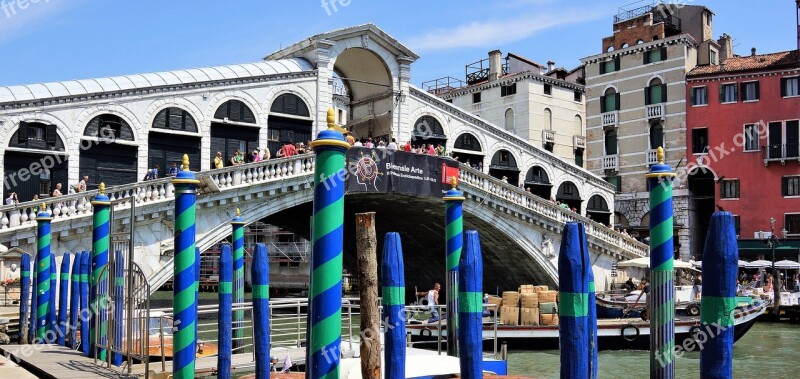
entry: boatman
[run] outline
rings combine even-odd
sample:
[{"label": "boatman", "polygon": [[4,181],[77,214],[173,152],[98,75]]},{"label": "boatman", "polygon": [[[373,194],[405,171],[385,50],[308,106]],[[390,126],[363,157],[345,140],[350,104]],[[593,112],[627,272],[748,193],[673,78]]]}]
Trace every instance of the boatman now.
[{"label": "boatman", "polygon": [[418,292],[416,296],[426,296],[427,304],[429,309],[431,313],[431,317],[428,321],[428,323],[432,323],[439,320],[439,315],[437,306],[438,304],[438,297],[441,286],[439,283],[435,283],[433,289],[426,292]]},{"label": "boatman", "polygon": [[650,299],[649,295],[650,287],[646,277],[642,277],[640,284],[640,292],[634,304],[634,307],[638,305],[642,295],[646,295],[645,300],[646,308],[641,313],[641,318],[645,321],[649,321],[649,316],[650,310],[649,312]]}]

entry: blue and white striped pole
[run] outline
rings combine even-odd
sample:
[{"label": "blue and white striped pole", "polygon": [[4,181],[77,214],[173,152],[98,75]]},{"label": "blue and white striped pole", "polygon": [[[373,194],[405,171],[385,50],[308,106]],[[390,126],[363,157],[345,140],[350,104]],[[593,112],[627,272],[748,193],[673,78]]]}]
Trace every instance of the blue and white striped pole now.
[{"label": "blue and white striped pole", "polygon": [[81,271],[81,252],[75,252],[72,267],[70,297],[69,328],[69,332],[70,348],[74,350],[78,348],[77,331],[80,326],[80,315],[81,311],[80,304],[80,287],[81,283],[80,279]]},{"label": "blue and white striped pole", "polygon": [[382,290],[382,302],[387,325],[384,346],[385,378],[390,379],[405,379],[406,347],[405,308],[405,294],[404,265],[401,240],[400,235],[394,231],[386,234],[383,247],[383,254],[381,266]]},{"label": "blue and white striped pole", "polygon": [[458,269],[459,284],[458,310],[459,332],[458,337],[459,341],[461,378],[470,379],[479,379],[483,377],[483,353],[482,346],[483,342],[482,327],[483,295],[482,287],[483,275],[483,269],[479,233],[474,230],[468,230],[464,235],[464,249]]},{"label": "blue and white striped pole", "polygon": [[80,275],[80,312],[81,352],[88,357],[92,356],[91,348],[92,346],[90,327],[90,323],[92,319],[92,313],[89,306],[90,300],[89,295],[90,287],[91,265],[91,257],[88,251],[81,252]]},{"label": "blue and white striped pole", "polygon": [[231,379],[232,331],[232,281],[233,277],[232,258],[232,250],[230,244],[223,244],[220,255],[219,288],[218,292],[219,298],[218,334],[217,379]]},{"label": "blue and white striped pole", "polygon": [[558,309],[559,319],[560,353],[560,377],[564,379],[573,378],[594,378],[592,371],[597,367],[593,362],[592,351],[595,346],[593,329],[596,329],[596,324],[591,325],[589,303],[589,298],[594,296],[593,288],[593,278],[589,277],[591,270],[591,262],[589,257],[584,225],[576,222],[568,222],[563,229],[558,263],[559,285],[559,305]]},{"label": "blue and white striped pole", "polygon": [[737,304],[736,300],[738,261],[738,242],[736,236],[734,216],[729,212],[715,212],[712,217],[705,242],[702,269],[703,280],[700,317],[702,325],[701,332],[705,330],[715,330],[700,348],[700,371],[702,379],[714,379],[733,378],[734,313]]},{"label": "blue and white striped pole", "polygon": [[19,331],[19,337],[20,341],[27,339],[28,334],[27,330],[32,326],[29,323],[29,300],[31,296],[31,274],[30,255],[24,252],[21,256],[21,261],[20,265],[21,275],[20,285],[21,290],[20,295],[20,316],[19,320],[20,324]]},{"label": "blue and white striped pole", "polygon": [[70,253],[65,253],[62,258],[62,262],[60,267],[59,288],[59,302],[57,328],[58,332],[58,344],[61,346],[66,346],[66,342],[65,338],[68,331],[68,325],[67,320],[70,277]]},{"label": "blue and white striped pole", "polygon": [[254,351],[256,370],[256,378],[270,378],[270,332],[269,309],[269,266],[266,245],[259,243],[255,248],[251,273],[252,279],[253,315]]}]

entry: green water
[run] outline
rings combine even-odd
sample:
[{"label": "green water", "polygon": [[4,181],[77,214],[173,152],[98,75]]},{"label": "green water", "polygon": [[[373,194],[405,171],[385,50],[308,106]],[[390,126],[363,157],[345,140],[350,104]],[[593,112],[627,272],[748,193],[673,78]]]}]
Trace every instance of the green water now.
[{"label": "green water", "polygon": [[[734,344],[734,378],[781,378],[798,377],[797,368],[800,343],[800,325],[781,323],[756,323],[747,334]],[[636,379],[649,377],[649,351],[601,351],[598,358],[598,378]],[[509,374],[522,375],[543,379],[558,378],[560,368],[558,350],[549,351],[509,351]],[[676,360],[676,378],[699,378],[699,352],[691,352]]]},{"label": "green water", "polygon": [[[797,373],[798,357],[800,353],[800,325],[784,323],[768,323],[760,322],[755,324],[747,334],[734,345],[734,378],[753,378],[760,377],[765,379],[799,377]],[[601,351],[598,360],[598,378],[636,379],[649,377],[649,351]],[[558,350],[540,351],[513,350],[509,352],[509,374],[545,379],[558,378],[560,366]],[[699,352],[689,352],[676,360],[676,378],[699,378]],[[154,308],[171,306],[171,291],[157,291],[151,300]],[[199,293],[199,301],[200,305],[217,304],[217,293]],[[216,333],[201,331],[200,337],[212,341],[216,339]],[[200,316],[201,323],[215,322],[215,314]],[[246,301],[250,301],[250,293],[245,293]],[[358,329],[358,321],[354,320],[354,326]],[[251,331],[245,330],[248,337]]]}]

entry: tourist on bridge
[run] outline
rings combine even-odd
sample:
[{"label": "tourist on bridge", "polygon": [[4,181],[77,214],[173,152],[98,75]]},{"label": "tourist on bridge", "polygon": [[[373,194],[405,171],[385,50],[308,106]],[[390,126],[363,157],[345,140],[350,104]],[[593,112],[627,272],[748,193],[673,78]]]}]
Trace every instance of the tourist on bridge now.
[{"label": "tourist on bridge", "polygon": [[404,145],[403,146],[403,151],[407,152],[411,152],[412,150],[412,146],[410,141],[409,141]]},{"label": "tourist on bridge", "polygon": [[344,133],[348,143],[352,146],[354,145],[356,141],[350,132]]},{"label": "tourist on bridge", "polygon": [[374,146],[371,136],[369,139],[368,137],[365,143],[364,142],[364,147],[370,148],[374,148]]},{"label": "tourist on bridge", "polygon": [[56,186],[51,195],[52,197],[56,197],[61,196],[63,195],[61,191],[62,185],[61,183],[57,183]]},{"label": "tourist on bridge", "polygon": [[174,161],[169,169],[168,174],[171,177],[175,177],[178,173],[178,169],[176,161],[175,163]]},{"label": "tourist on bridge", "polygon": [[88,175],[84,175],[82,179],[79,182],[76,189],[76,192],[83,192],[87,190],[87,184],[89,181],[89,177]]},{"label": "tourist on bridge", "polygon": [[398,146],[395,138],[393,138],[392,137],[391,142],[388,143],[387,148],[388,150],[392,151],[396,151],[398,148]]},{"label": "tourist on bridge", "polygon": [[17,192],[11,192],[5,202],[6,202],[6,205],[14,205],[19,203],[18,196],[16,193]]},{"label": "tourist on bridge", "polygon": [[214,168],[216,169],[220,169],[224,167],[224,164],[221,151],[218,151],[214,159]]},{"label": "tourist on bridge", "polygon": [[425,296],[426,298],[428,309],[431,313],[431,317],[428,321],[428,323],[432,323],[438,321],[440,317],[438,311],[438,301],[439,291],[441,287],[440,283],[435,283],[433,289],[426,292],[417,292],[416,296]]},{"label": "tourist on bridge", "polygon": [[257,162],[261,161],[261,157],[259,149],[254,149],[251,154],[250,159],[249,157],[250,162]]},{"label": "tourist on bridge", "polygon": [[291,142],[286,142],[277,153],[276,156],[278,158],[289,157],[293,156],[297,154],[296,148],[294,146]]}]

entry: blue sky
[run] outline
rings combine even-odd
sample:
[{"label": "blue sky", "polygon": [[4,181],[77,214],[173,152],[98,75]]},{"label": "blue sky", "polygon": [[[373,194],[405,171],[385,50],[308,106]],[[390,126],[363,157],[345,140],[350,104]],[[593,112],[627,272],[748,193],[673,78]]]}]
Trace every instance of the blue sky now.
[{"label": "blue sky", "polygon": [[[373,22],[422,56],[412,67],[412,81],[416,84],[443,76],[453,76],[463,80],[464,65],[482,59],[493,49],[516,53],[542,63],[552,60],[569,69],[577,65],[581,57],[601,53],[601,39],[612,33],[612,17],[620,7],[634,0],[611,1],[557,0],[478,0],[438,1],[328,0],[327,10],[320,0],[273,1],[269,0],[171,0],[106,1],[96,0],[0,0],[0,85],[24,84],[256,61],[275,50],[318,33],[351,25]],[[758,2],[739,0],[672,0],[681,4],[704,5],[714,10],[714,37],[727,33],[733,36],[736,54],[747,54],[754,45],[761,53],[796,49],[796,18],[793,0],[767,0]]]}]

